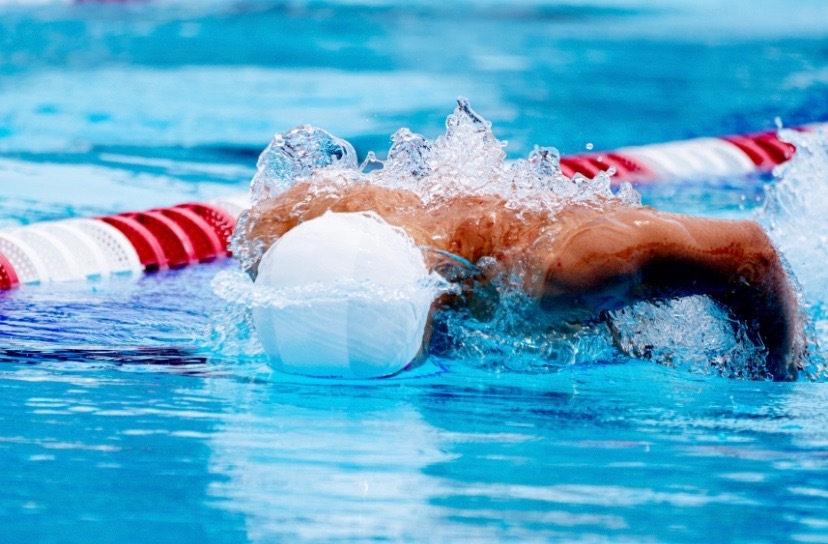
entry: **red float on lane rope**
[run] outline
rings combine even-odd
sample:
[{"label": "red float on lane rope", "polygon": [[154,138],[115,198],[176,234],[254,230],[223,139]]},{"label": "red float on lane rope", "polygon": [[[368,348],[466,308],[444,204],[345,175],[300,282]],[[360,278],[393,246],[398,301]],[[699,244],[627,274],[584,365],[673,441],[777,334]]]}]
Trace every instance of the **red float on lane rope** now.
[{"label": "red float on lane rope", "polygon": [[189,209],[173,207],[153,210],[151,212],[157,213],[175,222],[182,230],[190,241],[193,249],[193,255],[198,262],[209,262],[226,255],[225,250],[218,235],[210,224]]},{"label": "red float on lane rope", "polygon": [[2,254],[0,254],[0,290],[8,290],[17,286],[19,282],[18,277],[13,267],[7,258]]},{"label": "red float on lane rope", "polygon": [[181,268],[198,261],[192,242],[186,232],[173,220],[156,211],[120,213],[118,217],[130,218],[150,231],[162,248],[166,263],[171,268]]},{"label": "red float on lane rope", "polygon": [[570,177],[577,173],[585,176],[591,178],[595,177],[599,173],[608,169],[610,165],[602,165],[598,166],[589,159],[594,157],[587,155],[578,155],[574,156],[564,157],[560,160],[561,171],[565,176]]},{"label": "red float on lane rope", "polygon": [[791,158],[795,152],[795,146],[786,142],[782,142],[773,132],[763,133],[743,136],[739,135],[723,137],[724,140],[736,146],[744,152],[760,170],[769,170]]},{"label": "red float on lane rope", "polygon": [[766,150],[776,163],[779,164],[788,160],[794,155],[796,149],[794,145],[780,140],[775,133],[765,133],[754,136],[754,139],[759,146]]},{"label": "red float on lane rope", "polygon": [[610,152],[601,155],[605,161],[615,167],[619,177],[624,180],[631,178],[643,178],[652,177],[653,173],[644,165],[629,158],[616,153]]},{"label": "red float on lane rope", "polygon": [[114,227],[124,234],[135,249],[146,272],[150,272],[168,268],[168,262],[162,245],[152,232],[134,218],[122,215],[118,216],[101,217],[100,220]]},{"label": "red float on lane rope", "polygon": [[236,218],[226,211],[218,207],[199,203],[186,203],[173,207],[186,209],[194,213],[210,225],[218,237],[222,248],[227,254],[229,239],[232,235],[235,228]]}]

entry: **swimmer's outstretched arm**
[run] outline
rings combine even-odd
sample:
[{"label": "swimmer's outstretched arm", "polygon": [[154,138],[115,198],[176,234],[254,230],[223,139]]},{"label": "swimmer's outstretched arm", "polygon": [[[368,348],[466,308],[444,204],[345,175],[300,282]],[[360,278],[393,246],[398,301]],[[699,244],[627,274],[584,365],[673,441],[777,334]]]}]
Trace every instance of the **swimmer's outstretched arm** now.
[{"label": "swimmer's outstretched arm", "polygon": [[547,308],[583,308],[593,312],[620,308],[634,301],[701,294],[708,295],[724,304],[738,321],[745,324],[753,337],[766,347],[768,369],[776,381],[794,380],[804,355],[805,347],[802,319],[795,294],[777,252],[762,228],[752,221],[723,221],[658,212],[649,208],[610,210],[565,233],[556,244],[556,249],[546,262],[546,279],[542,295],[542,305]]}]

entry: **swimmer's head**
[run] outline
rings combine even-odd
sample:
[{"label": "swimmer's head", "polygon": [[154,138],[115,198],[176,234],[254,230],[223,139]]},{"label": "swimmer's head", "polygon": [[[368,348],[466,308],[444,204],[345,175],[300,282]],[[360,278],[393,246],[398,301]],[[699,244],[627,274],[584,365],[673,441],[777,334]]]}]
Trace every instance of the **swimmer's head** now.
[{"label": "swimmer's head", "polygon": [[254,320],[257,333],[273,365],[289,373],[323,377],[364,378],[388,376],[400,371],[417,358],[423,343],[431,306],[437,295],[422,253],[405,233],[391,226],[373,213],[329,213],[299,225],[280,238],[264,255],[258,267],[257,288],[278,296],[261,298],[266,302],[254,309]]}]

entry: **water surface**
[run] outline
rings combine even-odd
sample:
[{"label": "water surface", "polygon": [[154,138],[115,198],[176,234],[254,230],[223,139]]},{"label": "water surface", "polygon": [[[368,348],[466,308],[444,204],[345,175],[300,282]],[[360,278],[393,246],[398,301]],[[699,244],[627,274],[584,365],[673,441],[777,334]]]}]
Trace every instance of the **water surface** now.
[{"label": "water surface", "polygon": [[[351,383],[304,379],[275,373],[258,356],[216,348],[225,332],[215,326],[225,304],[210,289],[215,274],[234,265],[227,262],[136,278],[29,287],[0,295],[0,392],[5,400],[0,419],[0,511],[3,539],[12,542],[264,542],[297,540],[709,542],[828,542],[827,384],[728,380],[695,365],[664,366],[625,358],[600,358],[547,372],[498,362],[434,357],[417,372],[388,380]],[[510,157],[526,156],[537,143],[569,152],[772,128],[778,116],[787,126],[827,120],[828,16],[818,0],[783,6],[773,2],[594,2],[448,5],[422,0],[402,7],[382,2],[154,2],[126,5],[4,2],[0,7],[0,226],[200,200],[246,190],[259,154],[274,132],[307,122],[353,141],[359,153],[388,150],[389,135],[402,125],[434,138],[458,95],[468,96],[494,126]],[[765,199],[762,178],[640,188],[645,201],[663,208],[720,217],[750,217]],[[813,320],[825,323],[822,277],[794,260],[821,263],[819,225],[779,231],[803,281]],[[807,201],[824,203],[824,192],[801,195]],[[812,250],[795,242],[799,235],[813,238]]]}]

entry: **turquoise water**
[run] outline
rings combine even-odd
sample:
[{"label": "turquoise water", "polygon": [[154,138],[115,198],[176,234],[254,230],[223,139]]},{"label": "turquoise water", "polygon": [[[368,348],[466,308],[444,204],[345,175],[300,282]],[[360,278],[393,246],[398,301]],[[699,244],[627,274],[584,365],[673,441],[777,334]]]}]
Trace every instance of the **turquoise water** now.
[{"label": "turquoise water", "polygon": [[[607,353],[561,367],[523,354],[455,357],[437,350],[419,371],[391,379],[351,383],[304,379],[272,372],[251,347],[228,336],[224,302],[211,292],[213,277],[234,265],[224,262],[144,277],[29,287],[0,295],[0,468],[0,542],[60,542],[487,541],[828,542],[828,389],[824,382],[768,383],[723,378],[706,365],[710,345],[672,367]],[[557,146],[564,153],[744,131],[828,120],[828,16],[820,3],[734,2],[725,10],[712,2],[527,2],[508,9],[492,4],[333,2],[215,1],[199,3],[151,2],[127,6],[0,2],[0,226],[144,208],[243,192],[255,170],[255,159],[274,132],[302,123],[315,123],[354,143],[359,153],[387,150],[389,135],[402,125],[435,137],[460,94],[491,121],[511,157],[525,156],[537,144]],[[824,172],[817,161],[811,170],[790,176],[796,197],[791,214],[775,215],[774,234],[798,274],[818,338],[826,338],[825,224],[817,221],[825,207]],[[765,200],[764,179],[735,179],[640,189],[645,201],[663,208],[720,217],[749,217]],[[704,326],[702,301],[684,311]]]}]

